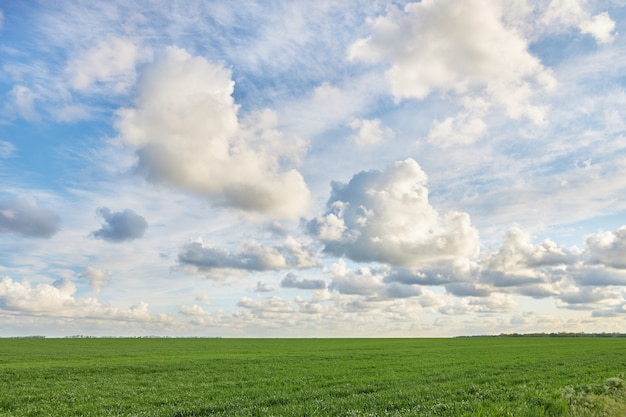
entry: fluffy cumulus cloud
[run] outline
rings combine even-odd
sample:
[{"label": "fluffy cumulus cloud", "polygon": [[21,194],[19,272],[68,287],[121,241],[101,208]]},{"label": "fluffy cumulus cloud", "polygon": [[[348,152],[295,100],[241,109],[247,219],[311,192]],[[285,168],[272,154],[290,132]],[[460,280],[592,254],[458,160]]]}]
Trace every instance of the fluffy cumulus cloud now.
[{"label": "fluffy cumulus cloud", "polygon": [[494,254],[490,253],[483,255],[482,266],[483,270],[481,277],[483,282],[487,282],[498,287],[516,287],[533,286],[528,288],[529,295],[546,295],[553,294],[555,290],[550,285],[564,276],[565,269],[577,261],[577,253],[560,247],[548,238],[536,246],[532,243],[530,234],[526,232],[517,226],[513,226],[508,230],[498,251]]},{"label": "fluffy cumulus cloud", "polygon": [[452,211],[442,216],[429,204],[426,174],[412,158],[392,164],[384,171],[365,171],[355,175],[347,184],[336,182],[332,184],[332,194],[327,204],[328,212],[308,222],[308,231],[325,245],[325,252],[338,256],[346,256],[354,261],[387,263],[395,266],[434,267],[439,265],[452,266],[456,272],[462,273],[467,270],[472,259],[478,254],[479,244],[478,232],[471,224],[469,214]]},{"label": "fluffy cumulus cloud", "polygon": [[19,198],[12,200],[0,200],[0,233],[14,233],[25,237],[44,238],[49,238],[59,231],[60,219],[55,213],[48,209],[41,207],[31,200],[26,198]]},{"label": "fluffy cumulus cloud", "polygon": [[77,286],[69,280],[58,280],[52,283],[41,283],[34,285],[28,282],[16,281],[9,277],[3,277],[0,281],[0,311],[19,312],[26,315],[79,319],[96,320],[151,323],[161,326],[176,326],[175,320],[167,314],[154,314],[150,312],[147,303],[141,302],[126,309],[121,309],[103,304],[92,298],[81,299],[76,297]]},{"label": "fluffy cumulus cloud", "polygon": [[[533,103],[534,93],[551,89],[555,83],[553,76],[528,49],[528,41],[519,30],[507,23],[507,8],[498,0],[473,0],[460,2],[452,0],[427,0],[408,4],[402,10],[392,6],[386,15],[370,20],[371,35],[354,43],[349,50],[349,58],[375,62],[389,62],[387,76],[391,92],[396,99],[423,99],[433,92],[451,93],[473,101],[486,100],[487,108],[494,105],[504,110],[508,116],[515,119],[527,118],[536,123],[544,123],[545,108]],[[455,141],[469,144],[485,134],[485,127],[482,118],[486,110],[484,104],[480,111],[467,108],[456,116],[437,123],[430,134],[430,140],[435,143],[442,141],[441,136],[447,133],[453,133],[444,143]]]},{"label": "fluffy cumulus cloud", "polygon": [[239,121],[237,105],[232,97],[234,86],[230,71],[222,65],[213,63],[202,57],[191,55],[183,49],[169,47],[142,71],[137,88],[134,107],[119,109],[116,125],[121,140],[136,149],[138,159],[137,170],[151,182],[183,188],[208,197],[218,204],[235,208],[252,215],[272,215],[286,217],[296,217],[304,212],[309,202],[309,191],[301,174],[296,169],[282,166],[287,162],[296,163],[307,145],[299,138],[287,137],[276,129],[277,118],[275,113],[266,110]]},{"label": "fluffy cumulus cloud", "polygon": [[626,270],[626,226],[623,226],[614,231],[604,232],[588,237],[586,241],[586,248],[585,253],[586,263],[596,265],[603,265],[612,268]]},{"label": "fluffy cumulus cloud", "polygon": [[73,295],[76,291],[76,287],[71,281],[65,280],[55,281],[53,284],[43,283],[33,286],[28,283],[14,281],[9,277],[4,277],[0,283],[0,307],[4,310],[12,310],[27,311],[35,313],[56,313],[63,312],[71,304],[75,303]]},{"label": "fluffy cumulus cloud", "polygon": [[97,214],[104,219],[104,223],[100,229],[93,231],[91,235],[95,238],[105,240],[111,242],[121,242],[142,238],[148,227],[147,221],[141,216],[129,209],[119,212],[113,212],[108,208],[104,207],[97,210]]}]

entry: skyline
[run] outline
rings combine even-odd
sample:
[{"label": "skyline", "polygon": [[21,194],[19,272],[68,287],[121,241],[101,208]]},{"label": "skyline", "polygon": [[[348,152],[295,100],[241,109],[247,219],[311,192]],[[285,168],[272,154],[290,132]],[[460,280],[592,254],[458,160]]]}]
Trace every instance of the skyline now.
[{"label": "skyline", "polygon": [[504,5],[495,0],[351,1],[261,3],[247,0],[235,3],[188,2],[29,2],[0,3],[1,105],[0,136],[0,336],[36,335],[270,337],[426,337],[535,332],[623,332],[626,325],[626,164],[624,1],[518,0]]}]

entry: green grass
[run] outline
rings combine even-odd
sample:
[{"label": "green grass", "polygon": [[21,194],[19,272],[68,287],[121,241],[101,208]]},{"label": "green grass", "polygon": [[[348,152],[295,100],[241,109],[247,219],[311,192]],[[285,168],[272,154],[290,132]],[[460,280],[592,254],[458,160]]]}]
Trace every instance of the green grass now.
[{"label": "green grass", "polygon": [[215,416],[620,416],[626,415],[626,388],[621,378],[626,367],[626,339],[583,338],[472,338],[468,339],[0,339],[0,416],[157,416],[180,417]]}]

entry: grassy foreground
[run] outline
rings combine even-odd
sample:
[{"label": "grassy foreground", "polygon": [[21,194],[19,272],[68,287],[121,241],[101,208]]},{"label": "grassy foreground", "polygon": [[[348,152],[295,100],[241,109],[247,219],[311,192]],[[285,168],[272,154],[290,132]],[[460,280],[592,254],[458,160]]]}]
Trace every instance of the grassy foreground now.
[{"label": "grassy foreground", "polygon": [[626,364],[626,339],[578,338],[473,338],[469,339],[0,339],[0,416],[169,416],[468,416],[626,416],[626,387],[622,379]]}]

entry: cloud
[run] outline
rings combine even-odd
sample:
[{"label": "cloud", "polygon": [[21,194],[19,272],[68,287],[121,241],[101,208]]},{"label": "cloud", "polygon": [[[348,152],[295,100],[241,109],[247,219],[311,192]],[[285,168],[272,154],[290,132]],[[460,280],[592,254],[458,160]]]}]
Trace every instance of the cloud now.
[{"label": "cloud", "polygon": [[457,272],[467,271],[470,261],[478,254],[479,244],[478,232],[471,224],[469,214],[452,211],[442,216],[428,202],[427,176],[412,158],[392,164],[384,171],[365,171],[353,176],[348,184],[333,182],[331,196],[327,204],[328,212],[308,222],[308,231],[325,245],[325,252],[338,256],[345,256],[357,262],[380,262],[397,266],[432,267],[439,265],[453,266]]},{"label": "cloud", "polygon": [[471,297],[458,299],[454,303],[443,306],[439,308],[439,313],[446,315],[463,315],[477,313],[497,313],[506,312],[512,310],[517,304],[513,298],[509,294],[495,293],[485,297]]},{"label": "cloud", "polygon": [[15,147],[11,142],[0,140],[0,159],[5,159],[10,157],[14,153],[16,148]]},{"label": "cloud", "polygon": [[552,0],[547,8],[541,16],[539,20],[541,25],[548,27],[552,30],[565,30],[571,27],[577,27],[582,34],[589,34],[599,43],[611,43],[615,38],[615,23],[606,12],[600,13],[592,16],[589,12],[584,9],[585,0]]},{"label": "cloud", "polygon": [[351,129],[359,131],[353,137],[353,139],[358,146],[368,146],[377,144],[394,137],[393,129],[387,128],[382,128],[380,119],[374,119],[370,120],[366,119],[353,119],[348,125]]},{"label": "cloud", "polygon": [[530,234],[522,229],[517,225],[513,225],[507,232],[501,245],[497,253],[491,255],[487,255],[483,265],[490,270],[513,274],[535,276],[534,269],[540,267],[566,265],[573,264],[577,259],[576,254],[566,249],[560,247],[550,239],[546,239],[541,243],[537,245],[532,244]]},{"label": "cloud", "polygon": [[586,247],[584,255],[586,263],[593,265],[601,264],[607,267],[619,269],[626,269],[626,226],[623,226],[612,232],[603,232],[588,237],[586,241]]},{"label": "cloud", "polygon": [[40,95],[23,85],[15,85],[9,93],[9,97],[11,98],[14,109],[19,116],[30,122],[35,122],[40,121],[41,117],[35,106],[35,101],[39,99]]},{"label": "cloud", "polygon": [[201,239],[187,244],[183,247],[178,256],[178,262],[192,272],[209,272],[215,270],[264,271],[277,270],[289,268],[303,269],[319,266],[316,256],[312,249],[306,247],[288,235],[282,246],[269,247],[253,240],[246,240],[239,244],[235,252],[227,249],[205,245]]},{"label": "cloud", "polygon": [[306,148],[306,142],[296,137],[286,137],[276,129],[277,118],[275,113],[268,110],[252,115],[240,121],[237,114],[239,109],[232,96],[234,87],[230,70],[221,65],[210,62],[202,57],[191,55],[182,49],[169,47],[142,71],[137,88],[134,107],[119,109],[116,125],[121,141],[135,148],[138,158],[137,171],[151,182],[185,189],[210,198],[217,204],[238,209],[251,215],[264,216],[296,217],[304,213],[309,203],[310,194],[302,176],[296,169],[282,167],[289,161],[296,163]]},{"label": "cloud", "polygon": [[196,304],[195,304],[191,306],[186,306],[184,305],[179,307],[179,312],[184,315],[191,316],[205,316],[209,314],[204,308]]},{"label": "cloud", "polygon": [[373,62],[388,62],[391,66],[386,73],[392,93],[396,100],[407,99],[423,99],[433,92],[452,93],[462,97],[487,97],[490,102],[503,108],[509,117],[516,119],[525,117],[536,123],[542,123],[546,109],[531,103],[534,93],[551,88],[555,82],[553,76],[528,50],[528,42],[519,31],[505,24],[505,10],[498,0],[475,0],[459,2],[452,0],[426,0],[418,3],[408,3],[402,11],[395,7],[389,9],[387,15],[370,20],[371,35],[358,41],[351,46],[349,52],[349,58]]},{"label": "cloud", "polygon": [[66,68],[72,88],[81,92],[89,91],[95,84],[99,84],[119,93],[128,89],[135,82],[135,66],[139,56],[139,50],[136,44],[128,39],[114,36],[100,41],[96,45],[79,56],[69,61]]},{"label": "cloud", "polygon": [[281,287],[286,288],[293,288],[311,290],[318,290],[327,288],[325,281],[320,279],[316,280],[308,279],[299,279],[294,273],[289,273],[280,283]]},{"label": "cloud", "polygon": [[315,249],[306,246],[290,236],[288,236],[283,243],[281,250],[285,256],[290,266],[300,269],[309,268],[319,266],[319,262],[318,262]]},{"label": "cloud", "polygon": [[[518,225],[513,225],[506,233],[498,251],[494,253],[488,251],[482,255],[478,267],[478,281],[475,285],[482,290],[492,285],[491,291],[497,291],[518,294],[535,298],[541,298],[557,296],[571,287],[569,280],[571,270],[579,261],[579,251],[562,248],[550,239],[546,239],[538,244],[533,244],[529,233],[523,230]],[[463,288],[448,288],[453,292],[457,293]]]},{"label": "cloud", "polygon": [[49,238],[59,231],[60,219],[56,214],[49,210],[38,206],[34,201],[24,198],[18,198],[14,200],[0,200],[0,233],[15,233],[26,237],[45,238]]},{"label": "cloud", "polygon": [[453,117],[449,116],[442,121],[435,120],[428,134],[428,141],[434,145],[444,148],[454,145],[462,144],[467,145],[475,142],[487,134],[487,125],[482,119],[488,112],[489,104],[483,99],[471,99],[466,97],[461,100],[465,109]]},{"label": "cloud", "polygon": [[332,279],[329,288],[341,294],[363,296],[370,300],[379,300],[414,297],[422,294],[421,288],[411,283],[405,283],[393,280],[388,280],[387,277],[391,271],[391,268],[382,268],[378,269],[368,268],[361,268],[354,270],[347,268],[344,260],[340,259],[337,263],[333,264],[326,272]]},{"label": "cloud", "polygon": [[108,272],[92,267],[86,267],[83,271],[79,276],[79,278],[88,280],[93,290],[98,295],[101,289],[101,288],[109,282],[110,276]]},{"label": "cloud", "polygon": [[175,326],[176,324],[173,318],[166,314],[153,314],[149,311],[147,303],[141,302],[124,310],[102,304],[93,298],[79,299],[75,297],[77,287],[69,280],[59,280],[52,283],[40,283],[34,286],[27,282],[14,281],[11,277],[3,277],[0,281],[0,310],[15,312],[27,315],[72,318],[77,319],[98,320],[152,323],[160,325]]},{"label": "cloud", "polygon": [[626,286],[626,269],[617,269],[601,265],[590,265],[580,264],[568,271],[577,284],[584,286]]},{"label": "cloud", "polygon": [[274,288],[270,285],[266,283],[258,282],[257,283],[257,284],[253,291],[261,293],[262,292],[270,292],[274,291]]},{"label": "cloud", "polygon": [[133,210],[127,209],[121,212],[111,212],[107,207],[102,207],[97,210],[97,214],[103,218],[105,222],[101,228],[91,233],[94,238],[114,242],[120,242],[134,240],[143,237],[144,234],[148,227],[147,221],[141,216],[135,213]]},{"label": "cloud", "polygon": [[10,277],[4,277],[0,283],[0,308],[5,310],[22,311],[27,311],[41,313],[52,313],[64,311],[70,303],[74,303],[73,295],[76,291],[76,287],[71,281],[65,280],[56,281],[52,284],[42,283],[34,287],[27,283],[13,281]]},{"label": "cloud", "polygon": [[247,241],[239,245],[239,253],[233,253],[225,249],[205,245],[200,241],[187,243],[177,257],[180,264],[191,267],[196,271],[200,271],[207,272],[218,269],[227,269],[249,271],[265,271],[282,269],[288,266],[286,258],[275,248],[267,247],[253,241]]},{"label": "cloud", "polygon": [[274,296],[268,298],[262,297],[257,301],[254,300],[248,297],[241,298],[237,304],[237,306],[250,310],[256,316],[260,318],[277,318],[292,317],[296,310],[292,302],[279,297]]}]

